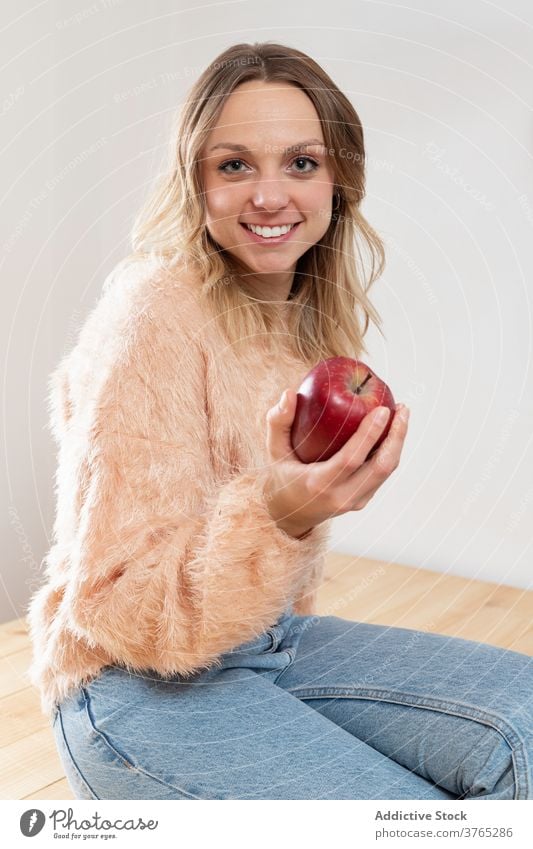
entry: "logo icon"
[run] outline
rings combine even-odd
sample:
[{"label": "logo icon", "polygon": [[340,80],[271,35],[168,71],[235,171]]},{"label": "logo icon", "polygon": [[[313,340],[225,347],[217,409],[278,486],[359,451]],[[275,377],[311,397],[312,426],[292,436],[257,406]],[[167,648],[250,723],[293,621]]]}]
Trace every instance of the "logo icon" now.
[{"label": "logo icon", "polygon": [[22,814],[20,820],[20,828],[23,835],[28,837],[32,837],[38,834],[42,829],[46,820],[45,815],[40,809],[29,809]]}]

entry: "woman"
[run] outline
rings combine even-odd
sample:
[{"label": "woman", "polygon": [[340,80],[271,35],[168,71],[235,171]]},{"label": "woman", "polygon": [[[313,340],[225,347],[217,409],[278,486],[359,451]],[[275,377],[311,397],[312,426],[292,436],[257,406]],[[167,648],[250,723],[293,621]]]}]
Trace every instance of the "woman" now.
[{"label": "woman", "polygon": [[[365,158],[362,126],[350,102],[311,57],[277,43],[239,44],[221,54],[194,85],[172,136],[172,157],[167,174],[136,223],[133,256],[110,277],[74,348],[54,372],[51,383],[51,426],[60,446],[55,543],[47,556],[46,581],[29,605],[34,654],[31,677],[40,690],[69,782],[78,798],[129,799],[520,799],[533,797],[530,767],[532,710],[527,704],[533,681],[529,657],[474,642],[414,632],[313,614],[332,517],[363,508],[398,465],[407,430],[407,411],[398,406],[388,437],[369,461],[366,457],[386,424],[370,414],[346,445],[327,462],[301,464],[292,450],[289,436],[298,385],[311,366],[328,355],[360,356],[369,320],[380,322],[365,293],[383,267],[383,244],[361,214]],[[370,275],[364,280],[361,260],[365,249],[372,260]]]}]

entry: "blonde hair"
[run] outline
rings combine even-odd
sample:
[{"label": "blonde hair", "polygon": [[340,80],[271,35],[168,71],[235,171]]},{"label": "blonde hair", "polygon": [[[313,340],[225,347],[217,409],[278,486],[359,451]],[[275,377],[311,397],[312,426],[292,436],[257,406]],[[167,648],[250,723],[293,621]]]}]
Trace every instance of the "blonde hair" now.
[{"label": "blonde hair", "polygon": [[[243,275],[238,263],[211,238],[205,223],[205,203],[200,177],[200,152],[229,95],[242,83],[252,80],[289,83],[302,89],[314,104],[321,123],[326,147],[332,153],[348,151],[349,155],[331,157],[336,190],[341,198],[323,238],[299,257],[289,298],[288,323],[289,349],[303,360],[312,363],[331,356],[358,356],[367,350],[362,341],[371,319],[380,330],[381,319],[365,293],[385,268],[385,255],[382,241],[362,215],[359,207],[365,195],[365,151],[362,124],[352,104],[314,60],[299,50],[273,42],[239,43],[222,52],[194,83],[180,113],[175,117],[170,140],[168,167],[135,220],[132,232],[133,253],[125,260],[155,259],[170,268],[183,257],[201,272],[202,296],[208,299],[230,345],[260,334],[269,334],[276,325],[277,303],[253,299],[237,281]],[[365,251],[370,257],[370,269],[364,276]]]}]

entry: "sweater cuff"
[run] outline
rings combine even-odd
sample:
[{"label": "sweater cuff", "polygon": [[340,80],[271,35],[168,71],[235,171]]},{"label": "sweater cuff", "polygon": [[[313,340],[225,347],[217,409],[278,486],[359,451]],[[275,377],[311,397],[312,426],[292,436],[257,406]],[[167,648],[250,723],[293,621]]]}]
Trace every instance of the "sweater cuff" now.
[{"label": "sweater cuff", "polygon": [[316,552],[317,546],[324,546],[329,536],[329,523],[324,522],[313,527],[302,536],[298,538],[292,536],[279,527],[270,514],[264,489],[268,478],[268,471],[259,471],[254,475],[256,483],[254,505],[256,511],[266,526],[272,533],[276,540],[289,551],[303,555],[304,557]]},{"label": "sweater cuff", "polygon": [[292,560],[304,563],[313,556],[326,549],[329,538],[330,522],[326,521],[314,527],[301,538],[294,538],[279,527],[268,510],[265,489],[269,471],[261,469],[242,473],[224,482],[207,499],[207,515],[214,509],[213,521],[210,530],[211,539],[231,538],[237,532],[243,544],[243,554],[247,548],[254,550],[260,543],[264,553],[268,549],[271,554],[284,555]]}]

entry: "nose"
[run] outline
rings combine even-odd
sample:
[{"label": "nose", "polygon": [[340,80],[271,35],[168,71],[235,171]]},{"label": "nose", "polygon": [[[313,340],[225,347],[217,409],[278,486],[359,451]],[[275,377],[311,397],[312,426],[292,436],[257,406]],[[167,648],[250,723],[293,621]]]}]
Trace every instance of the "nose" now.
[{"label": "nose", "polygon": [[255,182],[252,194],[252,201],[255,206],[270,212],[274,212],[287,206],[289,202],[289,195],[286,187],[283,181],[274,178],[267,178]]}]

